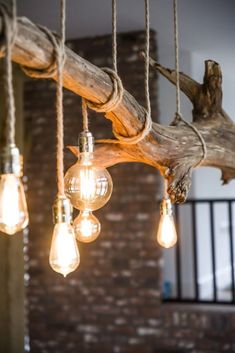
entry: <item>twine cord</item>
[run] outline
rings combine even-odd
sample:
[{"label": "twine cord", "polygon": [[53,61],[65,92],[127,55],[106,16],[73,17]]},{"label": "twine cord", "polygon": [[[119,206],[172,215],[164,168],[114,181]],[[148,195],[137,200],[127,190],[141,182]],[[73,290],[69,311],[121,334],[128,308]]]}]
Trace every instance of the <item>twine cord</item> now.
[{"label": "twine cord", "polygon": [[63,114],[64,116],[63,107],[63,72],[65,60],[65,29],[66,7],[66,0],[60,0],[60,33],[59,37],[53,33],[47,28],[43,26],[38,26],[41,31],[46,35],[52,44],[54,49],[54,55],[52,60],[49,66],[45,68],[40,69],[21,66],[22,70],[29,76],[35,78],[51,78],[57,75],[56,94],[56,160],[57,182],[57,196],[65,197],[64,184],[64,158],[63,154],[64,150],[64,121]]},{"label": "twine cord", "polygon": [[168,188],[168,181],[165,177],[164,179],[164,199],[168,199],[169,197],[167,190]]},{"label": "twine cord", "polygon": [[[130,137],[125,137],[121,135],[114,131],[113,130],[114,136],[120,141],[110,141],[113,142],[124,144],[136,144],[141,141],[148,135],[151,130],[152,126],[151,111],[150,97],[149,88],[149,58],[150,36],[150,21],[149,4],[149,0],[145,0],[145,34],[146,38],[145,45],[145,77],[144,81],[145,93],[146,106],[145,115],[145,121],[144,128],[137,135]],[[113,0],[114,3],[117,0]],[[108,140],[104,141],[108,142]]]},{"label": "twine cord", "polygon": [[113,88],[111,95],[105,103],[95,103],[88,100],[82,97],[82,108],[83,126],[83,130],[88,130],[88,116],[87,107],[100,113],[104,112],[108,112],[114,110],[120,103],[122,101],[124,90],[122,83],[117,71],[117,11],[116,0],[112,0],[112,59],[113,69],[107,68],[103,68],[103,71],[107,73],[112,80]]},{"label": "twine cord", "polygon": [[64,57],[64,53],[65,31],[65,0],[60,0],[60,41],[59,46],[57,46],[56,54],[57,58],[57,74],[56,97],[57,122],[57,132],[56,136],[57,140],[56,153],[57,177],[58,196],[65,196],[64,185],[64,162],[63,158],[64,142],[64,132],[63,109],[63,79]]},{"label": "twine cord", "polygon": [[4,86],[6,98],[7,113],[6,120],[6,141],[7,145],[15,145],[15,125],[16,121],[15,112],[15,103],[13,83],[13,74],[11,57],[12,55],[12,47],[14,43],[16,35],[17,30],[16,7],[16,0],[11,0],[11,16],[8,8],[4,4],[0,4],[0,11],[2,15],[4,23],[5,33],[5,52],[6,54],[4,59],[5,63]]},{"label": "twine cord", "polygon": [[119,105],[123,98],[124,90],[122,82],[118,74],[117,63],[117,11],[116,0],[112,0],[112,63],[113,69],[107,68],[102,68],[104,72],[108,74],[112,82],[113,88],[111,95],[105,103],[97,103],[86,100],[86,104],[89,108],[98,112],[102,112],[104,113],[109,112],[115,109]]},{"label": "twine cord", "polygon": [[203,153],[200,159],[195,165],[194,167],[201,165],[201,163],[205,160],[207,153],[207,149],[205,141],[202,135],[195,125],[192,124],[183,119],[181,112],[180,91],[180,82],[179,61],[179,39],[178,18],[178,4],[177,0],[173,0],[174,23],[174,39],[175,59],[175,63],[176,85],[176,111],[175,118],[173,121],[172,125],[177,125],[181,122],[182,122],[187,126],[193,130],[198,137],[200,141],[202,148]]},{"label": "twine cord", "polygon": [[149,59],[150,53],[149,54],[150,48],[150,23],[149,4],[149,0],[145,0],[145,30],[146,34],[145,53],[145,91],[146,107],[147,115],[151,120],[151,105],[150,101],[149,84],[149,63],[150,57]]},{"label": "twine cord", "polygon": [[83,125],[83,131],[89,131],[89,125],[88,114],[86,101],[83,97],[82,100],[82,109]]},{"label": "twine cord", "polygon": [[178,7],[177,0],[174,0],[173,6],[174,8],[174,36],[175,56],[175,63],[176,83],[176,114],[179,116],[181,113],[180,91],[179,69],[179,43],[178,45],[179,38],[178,19]]},{"label": "twine cord", "polygon": [[112,0],[112,55],[113,69],[116,74],[118,72],[117,67],[117,11],[116,0]]},{"label": "twine cord", "polygon": [[[127,137],[121,135],[114,130],[113,133],[117,140],[99,140],[98,142],[112,143],[121,144],[136,144],[144,139],[148,135],[151,130],[152,126],[151,111],[150,97],[149,88],[149,51],[150,43],[150,23],[149,4],[149,0],[145,0],[145,30],[146,34],[145,51],[145,77],[144,82],[146,103],[145,118],[144,128],[135,136]],[[117,35],[116,26],[116,0],[112,0],[112,22],[113,44],[113,65],[116,76],[116,80],[112,82],[114,83],[119,77],[117,73],[117,43],[116,39]],[[88,105],[93,109],[97,111],[103,111],[101,110],[97,110],[97,104]],[[114,109],[115,107],[109,99],[110,106],[110,111]],[[121,102],[124,89],[122,88],[120,96],[120,100]],[[107,112],[108,110],[102,110]],[[111,75],[111,71],[109,74]]]}]

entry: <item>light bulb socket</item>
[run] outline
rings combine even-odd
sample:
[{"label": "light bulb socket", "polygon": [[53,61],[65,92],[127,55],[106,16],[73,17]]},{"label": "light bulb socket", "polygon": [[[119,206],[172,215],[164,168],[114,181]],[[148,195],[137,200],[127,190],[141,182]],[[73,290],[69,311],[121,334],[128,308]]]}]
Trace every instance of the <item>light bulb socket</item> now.
[{"label": "light bulb socket", "polygon": [[69,199],[63,196],[59,196],[55,201],[53,205],[53,218],[54,224],[61,223],[71,223],[72,221],[72,214],[73,208],[71,204]]},{"label": "light bulb socket", "polygon": [[171,202],[169,198],[165,198],[163,199],[162,200],[160,206],[160,215],[165,215],[172,216],[172,206]]},{"label": "light bulb socket", "polygon": [[94,150],[94,138],[91,132],[89,131],[83,131],[79,134],[78,143],[80,153],[92,153]]},{"label": "light bulb socket", "polygon": [[17,176],[17,177],[21,177],[23,174],[23,157],[20,153],[18,148],[13,144],[12,145],[8,145],[3,148],[0,154],[0,174],[13,174]]}]

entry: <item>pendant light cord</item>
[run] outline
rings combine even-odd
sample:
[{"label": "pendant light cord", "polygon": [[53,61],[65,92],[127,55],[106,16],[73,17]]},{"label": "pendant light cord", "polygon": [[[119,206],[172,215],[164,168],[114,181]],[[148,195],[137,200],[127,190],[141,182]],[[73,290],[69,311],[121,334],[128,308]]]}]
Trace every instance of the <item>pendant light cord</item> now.
[{"label": "pendant light cord", "polygon": [[11,57],[12,55],[12,47],[14,43],[15,38],[17,29],[16,12],[16,0],[11,0],[11,17],[7,8],[5,4],[0,4],[0,11],[3,17],[5,32],[5,53],[6,51],[5,59],[5,63],[4,84],[6,99],[7,112],[6,121],[6,145],[15,145],[15,124],[16,120],[15,115],[15,103],[13,83],[13,74]]},{"label": "pendant light cord", "polygon": [[89,122],[88,117],[87,104],[85,99],[83,97],[82,99],[82,110],[83,126],[83,131],[89,131]]},{"label": "pendant light cord", "polygon": [[168,181],[165,177],[164,180],[164,189],[163,196],[164,194],[164,199],[168,199],[169,197],[167,189],[168,189]]},{"label": "pendant light cord", "polygon": [[182,122],[187,126],[193,130],[198,137],[201,143],[203,153],[199,161],[194,166],[194,168],[199,166],[205,160],[207,153],[207,149],[205,141],[202,135],[196,127],[196,126],[190,123],[183,119],[181,112],[180,91],[180,82],[179,61],[179,39],[178,18],[178,4],[177,0],[173,0],[174,20],[174,39],[175,59],[175,63],[176,85],[176,113],[175,118],[172,123],[172,125],[177,125],[181,122]]},{"label": "pendant light cord", "polygon": [[56,50],[57,56],[57,73],[56,98],[57,122],[57,133],[56,137],[57,139],[56,154],[57,174],[57,178],[58,196],[65,196],[64,187],[64,160],[63,156],[64,150],[64,130],[63,107],[63,71],[65,58],[64,54],[65,50],[64,51],[65,35],[65,4],[66,0],[60,0],[60,41],[59,45]]},{"label": "pendant light cord", "polygon": [[116,0],[112,0],[112,55],[113,69],[116,74],[118,74],[117,63],[117,11]]},{"label": "pendant light cord", "polygon": [[82,111],[85,116],[83,116],[83,126],[86,120],[87,112],[86,114],[87,105],[90,109],[103,113],[109,112],[115,109],[120,103],[122,101],[124,90],[121,79],[118,74],[117,63],[117,11],[116,0],[112,0],[112,63],[113,69],[107,68],[103,68],[103,71],[107,73],[111,79],[113,86],[113,90],[108,100],[104,103],[98,103],[92,102],[82,97]]},{"label": "pendant light cord", "polygon": [[176,83],[176,114],[177,116],[181,116],[181,111],[180,92],[180,88],[179,69],[179,43],[178,45],[179,38],[178,19],[178,13],[177,0],[174,0],[174,5],[173,3],[174,9],[174,35],[175,55],[175,63]]},{"label": "pendant light cord", "polygon": [[150,101],[149,82],[149,71],[150,51],[150,17],[149,4],[149,0],[145,0],[145,32],[146,37],[145,48],[145,89],[146,109],[147,113],[146,117],[151,121],[151,105]]},{"label": "pendant light cord", "polygon": [[[113,133],[117,140],[104,139],[97,141],[100,143],[125,144],[136,144],[144,139],[148,135],[151,130],[152,126],[151,111],[150,97],[149,88],[149,58],[150,36],[150,21],[149,0],[145,0],[145,33],[146,37],[145,46],[145,76],[144,80],[145,94],[146,103],[145,118],[144,127],[136,136],[126,137],[120,134],[113,130]],[[116,0],[112,0],[112,39],[113,37],[112,45],[113,67],[113,72],[115,72],[116,77],[120,79],[118,75],[117,68],[117,27],[116,23],[117,15],[116,4]],[[91,103],[91,105],[89,101],[89,107],[97,111],[96,104]],[[122,87],[122,96],[124,91]],[[111,111],[115,108],[112,106]],[[108,110],[104,110],[105,112],[110,111]]]},{"label": "pendant light cord", "polygon": [[[149,88],[149,60],[150,52],[149,54],[150,42],[150,17],[149,4],[149,0],[145,0],[145,57],[145,79],[144,77],[145,96],[146,104],[144,128],[136,135],[131,137],[125,137],[121,135],[114,131],[113,130],[114,135],[119,141],[111,140],[105,140],[106,142],[126,144],[136,144],[144,139],[148,135],[152,128],[151,109],[150,97]],[[116,0],[113,0],[113,13],[115,13],[116,18]],[[114,25],[113,28],[114,38],[116,38],[116,29]],[[113,46],[115,47],[117,41],[113,41]],[[113,53],[116,54],[116,50],[113,50]],[[116,22],[113,21],[115,25]]]}]

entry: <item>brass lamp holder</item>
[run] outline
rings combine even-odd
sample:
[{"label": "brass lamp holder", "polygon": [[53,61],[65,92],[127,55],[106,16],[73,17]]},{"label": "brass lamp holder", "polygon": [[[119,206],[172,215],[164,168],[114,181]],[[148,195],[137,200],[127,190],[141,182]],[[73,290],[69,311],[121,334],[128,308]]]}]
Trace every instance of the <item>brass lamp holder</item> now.
[{"label": "brass lamp holder", "polygon": [[80,153],[93,153],[94,149],[94,138],[91,132],[86,130],[84,131],[83,131],[79,134],[78,143]]},{"label": "brass lamp holder", "polygon": [[23,159],[22,155],[20,155],[19,149],[13,144],[4,147],[0,154],[0,174],[13,174],[19,177],[21,177],[23,173]]},{"label": "brass lamp holder", "polygon": [[172,206],[171,202],[169,198],[163,198],[160,205],[160,215],[163,215],[172,216],[173,212],[172,211]]},{"label": "brass lamp holder", "polygon": [[64,196],[59,196],[55,201],[53,207],[53,218],[54,224],[61,223],[71,223],[72,221],[72,214],[73,208],[68,198]]}]

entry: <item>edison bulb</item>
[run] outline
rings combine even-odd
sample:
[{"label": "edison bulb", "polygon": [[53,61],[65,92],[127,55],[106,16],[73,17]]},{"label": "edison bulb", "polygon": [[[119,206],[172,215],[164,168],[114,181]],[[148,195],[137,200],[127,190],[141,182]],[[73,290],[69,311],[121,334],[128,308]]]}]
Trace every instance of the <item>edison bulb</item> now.
[{"label": "edison bulb", "polygon": [[177,234],[176,230],[173,216],[172,211],[171,203],[169,199],[163,199],[161,205],[161,212],[157,235],[157,240],[159,244],[160,245],[165,248],[169,248],[174,246],[176,244],[177,240]]},{"label": "edison bulb", "polygon": [[14,174],[2,174],[0,177],[0,231],[11,235],[25,228],[28,224],[28,213],[27,206],[24,189],[23,185],[19,177]]},{"label": "edison bulb", "polygon": [[85,243],[89,243],[94,241],[95,240],[96,240],[100,233],[101,226],[99,220],[89,211],[81,211],[74,221],[74,225],[73,223],[76,238],[80,241]]},{"label": "edison bulb", "polygon": [[80,260],[80,256],[76,241],[76,240],[73,228],[71,224],[65,222],[63,223],[55,223],[50,252],[49,262],[53,270],[61,274],[65,277],[71,272],[75,270],[79,266]]},{"label": "edison bulb", "polygon": [[65,176],[65,191],[66,195],[70,200],[73,207],[82,210],[87,210],[91,211],[96,210],[100,208],[106,204],[110,198],[112,192],[113,186],[112,180],[110,175],[108,171],[104,168],[94,165],[92,159],[94,154],[85,152],[80,154],[80,158],[77,163],[70,168],[67,172]]}]

